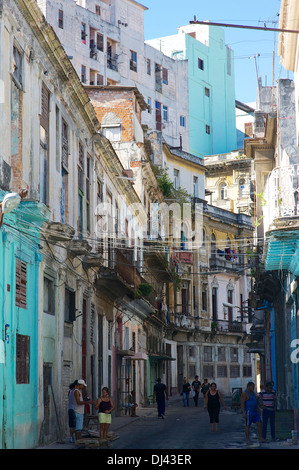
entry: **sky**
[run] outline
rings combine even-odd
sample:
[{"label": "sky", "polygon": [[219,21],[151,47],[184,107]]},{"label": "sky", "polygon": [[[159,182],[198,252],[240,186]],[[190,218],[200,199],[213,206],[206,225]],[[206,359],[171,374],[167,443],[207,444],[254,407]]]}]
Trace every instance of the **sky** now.
[{"label": "sky", "polygon": [[[196,20],[238,25],[261,27],[265,25],[269,28],[278,28],[280,6],[281,0],[251,0],[247,2],[241,0],[137,0],[149,9],[144,14],[144,32],[145,40],[177,34],[177,27],[189,24],[196,15]],[[225,43],[233,49],[235,60],[235,99],[245,103],[256,102],[257,76],[261,77],[263,86],[272,86],[273,78],[273,63],[274,61],[274,86],[278,78],[293,78],[292,73],[285,70],[280,63],[280,57],[278,57],[278,33],[271,31],[262,31],[246,29],[224,27]],[[273,61],[273,51],[275,52]]]}]

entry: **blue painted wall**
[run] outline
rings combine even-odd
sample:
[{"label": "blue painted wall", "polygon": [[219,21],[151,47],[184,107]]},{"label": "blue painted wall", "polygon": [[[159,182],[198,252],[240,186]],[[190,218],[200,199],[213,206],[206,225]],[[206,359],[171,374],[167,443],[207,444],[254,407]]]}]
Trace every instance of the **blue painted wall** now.
[{"label": "blue painted wall", "polygon": [[[39,247],[39,224],[47,218],[47,211],[42,204],[23,201],[17,210],[4,216],[4,222],[0,231],[0,326],[4,343],[5,363],[0,362],[0,390],[1,394],[0,405],[1,432],[0,447],[12,449],[32,448],[38,444],[38,425],[37,421],[38,403],[38,343],[38,275],[41,258]],[[30,351],[29,384],[16,384],[16,340],[17,334],[29,336],[30,340]],[[16,261],[17,257],[27,264],[27,302],[26,309],[16,306]]]},{"label": "blue painted wall", "polygon": [[[237,148],[235,109],[235,90],[233,51],[230,56],[225,44],[224,31],[220,28],[210,26],[209,45],[205,45],[187,34],[185,36],[186,58],[188,59],[189,113],[190,141],[190,153],[200,156],[229,152]],[[203,59],[203,71],[198,66],[198,58]],[[206,134],[206,125],[210,126],[210,134]],[[205,88],[209,89],[209,98],[206,94]],[[228,73],[230,63],[230,74]]]}]

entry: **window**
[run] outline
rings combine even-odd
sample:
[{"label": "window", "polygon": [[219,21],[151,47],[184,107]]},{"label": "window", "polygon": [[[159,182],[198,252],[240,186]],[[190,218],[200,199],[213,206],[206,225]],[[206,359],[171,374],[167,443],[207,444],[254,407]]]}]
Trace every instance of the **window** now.
[{"label": "window", "polygon": [[162,78],[163,84],[168,84],[168,69],[167,69],[163,67],[162,72]]},{"label": "window", "polygon": [[161,71],[162,69],[160,65],[156,63],[155,64],[155,90],[161,93],[162,93],[162,76]]},{"label": "window", "polygon": [[161,107],[161,103],[157,101],[155,101],[156,119],[156,130],[161,131],[162,129],[162,118]]},{"label": "window", "polygon": [[119,126],[103,127],[102,132],[103,134],[108,140],[113,141],[120,141],[121,139],[121,129],[120,124]]},{"label": "window", "polygon": [[98,33],[97,36],[97,40],[96,47],[97,45],[97,50],[102,51],[104,51],[104,37],[103,35]]},{"label": "window", "polygon": [[239,183],[239,196],[240,198],[244,197],[245,189],[245,180],[244,178],[240,178]]},{"label": "window", "polygon": [[186,120],[185,116],[180,116],[180,125],[181,127],[185,127],[186,125]]},{"label": "window", "polygon": [[240,377],[240,366],[238,365],[230,365],[230,377],[232,378],[236,378]]},{"label": "window", "polygon": [[209,136],[210,134],[210,126],[208,125],[206,125],[206,132]]},{"label": "window", "polygon": [[125,348],[123,349],[129,350],[130,347],[129,342],[129,327],[125,327]]},{"label": "window", "polygon": [[91,159],[90,155],[87,156],[86,169],[86,224],[87,224],[86,228],[89,233],[90,231],[90,214],[91,216],[90,209],[90,185],[91,165]]},{"label": "window", "polygon": [[206,87],[205,88],[205,95],[206,97],[210,97],[210,89]]},{"label": "window", "polygon": [[168,120],[168,107],[164,105],[163,106],[163,119],[166,123]]},{"label": "window", "polygon": [[218,349],[218,362],[225,362],[226,360],[226,351],[225,347],[221,346],[219,346]]},{"label": "window", "polygon": [[230,349],[230,362],[238,362],[238,348],[232,347]]},{"label": "window", "polygon": [[16,334],[16,384],[29,384],[30,380],[30,337],[24,335]]},{"label": "window", "polygon": [[220,200],[224,200],[227,199],[227,187],[226,182],[225,184],[224,182],[220,184],[219,188],[219,192]]},{"label": "window", "polygon": [[49,160],[48,156],[49,152],[48,145],[49,123],[50,94],[44,83],[42,83],[41,98],[41,104],[40,127],[40,195],[42,203],[48,204],[49,194]]},{"label": "window", "polygon": [[198,178],[197,176],[193,176],[193,195],[194,197],[198,197]]},{"label": "window", "polygon": [[61,29],[63,29],[64,24],[63,23],[63,10],[59,9],[58,12],[58,27]]},{"label": "window", "polygon": [[147,75],[151,75],[151,60],[149,59],[148,58],[146,63],[147,67]]},{"label": "window", "polygon": [[98,85],[103,85],[104,83],[104,79],[103,75],[99,74],[97,74],[97,85],[100,86]]},{"label": "window", "polygon": [[83,237],[83,231],[84,227],[83,225],[84,221],[83,219],[84,215],[83,210],[83,198],[84,200],[83,194],[81,190],[79,190],[78,195],[78,221],[77,225],[78,229],[78,235],[81,240]]},{"label": "window", "polygon": [[217,289],[218,288],[214,287],[212,289],[212,315],[213,321],[217,321],[218,317],[218,313],[217,298]]},{"label": "window", "polygon": [[198,58],[198,67],[200,70],[204,70],[204,61],[202,59]]},{"label": "window", "polygon": [[206,285],[202,285],[202,310],[207,311],[207,287]]},{"label": "window", "polygon": [[54,294],[55,296],[54,287],[54,281],[46,277],[44,277],[44,281],[43,286],[44,286],[43,291],[43,312],[51,315],[55,315],[55,299]]},{"label": "window", "polygon": [[82,83],[86,83],[87,78],[86,77],[86,66],[82,65],[81,66],[81,81]]},{"label": "window", "polygon": [[13,49],[13,76],[17,81],[18,85],[22,86],[23,78],[23,56],[22,54],[16,46],[14,46]]},{"label": "window", "polygon": [[212,346],[204,346],[204,362],[211,362],[212,360]]},{"label": "window", "polygon": [[174,188],[177,189],[179,188],[180,184],[180,173],[178,169],[175,169],[173,170],[174,174]]},{"label": "window", "polygon": [[95,11],[98,16],[101,16],[101,9],[99,5],[95,5]]},{"label": "window", "polygon": [[134,332],[132,332],[132,350],[135,351],[136,351],[136,333]]},{"label": "window", "polygon": [[214,369],[213,365],[204,365],[203,368],[203,375],[205,378],[209,378],[209,377],[213,378],[214,376]]},{"label": "window", "polygon": [[243,377],[252,377],[252,366],[250,365],[244,365],[243,368]]},{"label": "window", "polygon": [[222,378],[227,377],[227,366],[225,365],[217,365],[217,377]]},{"label": "window", "polygon": [[152,102],[150,97],[149,96],[147,100],[148,108],[148,113],[150,113],[151,115],[152,111]]},{"label": "window", "polygon": [[16,306],[26,309],[27,307],[27,264],[19,259],[17,257],[16,260]]},{"label": "window", "polygon": [[130,61],[130,70],[133,70],[131,71],[137,72],[137,54],[136,52],[131,50],[130,53],[131,56]]},{"label": "window", "polygon": [[64,317],[65,322],[71,323],[71,322],[75,321],[76,313],[75,299],[76,295],[75,291],[73,291],[67,288],[65,288],[65,319]]},{"label": "window", "polygon": [[253,137],[253,123],[251,122],[249,123],[245,123],[244,126],[244,132],[246,137]]},{"label": "window", "polygon": [[217,250],[216,242],[216,238],[214,234],[212,232],[211,237],[211,256],[216,256]]},{"label": "window", "polygon": [[84,149],[81,143],[82,142],[79,142],[79,146],[78,165],[78,186],[80,190],[84,193]]},{"label": "window", "polygon": [[97,204],[101,204],[99,203],[103,202],[103,185],[102,180],[101,182],[98,178],[97,183]]},{"label": "window", "polygon": [[85,23],[81,23],[81,39],[84,44],[86,44],[86,39],[87,35],[86,30],[86,25]]}]

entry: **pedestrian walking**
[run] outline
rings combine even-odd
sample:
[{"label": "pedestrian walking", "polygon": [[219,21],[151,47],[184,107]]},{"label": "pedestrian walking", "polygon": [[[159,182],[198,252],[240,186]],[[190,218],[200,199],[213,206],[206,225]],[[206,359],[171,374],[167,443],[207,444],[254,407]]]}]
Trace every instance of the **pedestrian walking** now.
[{"label": "pedestrian walking", "polygon": [[161,378],[157,378],[157,380],[155,386],[154,385],[153,399],[154,403],[155,401],[157,402],[158,418],[160,418],[164,419],[165,417],[165,397],[168,401],[168,396],[167,389],[165,384],[161,382]]},{"label": "pedestrian walking", "polygon": [[203,395],[204,397],[207,391],[208,391],[210,387],[210,382],[209,384],[208,379],[205,378],[201,388],[201,391]]},{"label": "pedestrian walking", "polygon": [[217,389],[217,385],[214,381],[210,386],[210,389],[206,392],[204,402],[204,406],[208,411],[210,419],[211,427],[211,431],[214,432],[214,430],[218,433],[219,416],[220,410],[220,403],[225,409],[226,406],[221,394]]},{"label": "pedestrian walking", "polygon": [[249,435],[250,431],[250,427],[252,423],[256,423],[260,442],[265,442],[265,441],[262,435],[262,429],[261,422],[260,411],[258,407],[258,401],[257,397],[254,392],[255,384],[252,382],[248,382],[246,390],[242,393],[241,398],[241,408],[243,415],[245,418],[245,432],[246,440],[248,445],[252,444]]},{"label": "pedestrian walking", "polygon": [[84,380],[80,379],[81,380],[78,380],[73,393],[74,393],[74,409],[76,417],[76,423],[75,432],[76,440],[77,440],[81,439],[82,435],[84,415],[85,405],[88,404],[92,404],[94,400],[88,400],[84,401],[83,398],[83,392],[84,390],[87,386]]},{"label": "pedestrian walking", "polygon": [[189,407],[189,399],[191,388],[190,383],[188,382],[186,377],[184,377],[183,382],[181,394],[183,397],[183,405],[184,407],[187,406]]},{"label": "pedestrian walking", "polygon": [[98,410],[99,415],[100,431],[100,439],[107,439],[108,430],[112,419],[111,414],[115,407],[113,402],[110,397],[110,393],[109,388],[103,386],[102,391],[102,395],[97,400],[95,405],[95,409]]},{"label": "pedestrian walking", "polygon": [[70,442],[73,443],[75,442],[75,436],[74,438],[75,433],[76,423],[75,404],[74,399],[74,391],[75,387],[77,384],[78,380],[75,380],[74,382],[69,385],[68,398],[68,415],[70,434]]},{"label": "pedestrian walking", "polygon": [[198,402],[199,392],[201,386],[201,382],[199,381],[199,377],[197,376],[195,376],[195,380],[192,383],[192,390],[194,393],[194,394],[193,398],[195,407],[197,407],[198,406]]},{"label": "pedestrian walking", "polygon": [[277,409],[277,402],[276,393],[273,389],[273,382],[267,382],[266,385],[265,390],[259,394],[261,399],[262,415],[262,434],[264,439],[266,439],[267,431],[268,420],[270,421],[271,437],[273,442],[275,439],[275,412]]}]

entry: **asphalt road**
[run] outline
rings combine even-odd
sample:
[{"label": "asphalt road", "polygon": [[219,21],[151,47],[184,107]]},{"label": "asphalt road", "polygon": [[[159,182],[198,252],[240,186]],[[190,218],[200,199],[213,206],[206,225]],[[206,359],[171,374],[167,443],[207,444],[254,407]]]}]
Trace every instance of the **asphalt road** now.
[{"label": "asphalt road", "polygon": [[112,443],[111,449],[221,449],[246,448],[244,425],[244,421],[241,413],[231,410],[229,403],[226,409],[221,409],[219,421],[219,430],[217,433],[211,431],[208,413],[203,407],[203,399],[200,398],[198,407],[195,407],[191,399],[189,407],[183,407],[182,399],[171,403],[166,409],[166,415],[165,419],[159,419],[156,417],[147,417],[133,422],[118,431],[120,437]]}]

